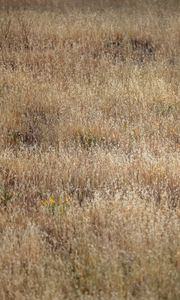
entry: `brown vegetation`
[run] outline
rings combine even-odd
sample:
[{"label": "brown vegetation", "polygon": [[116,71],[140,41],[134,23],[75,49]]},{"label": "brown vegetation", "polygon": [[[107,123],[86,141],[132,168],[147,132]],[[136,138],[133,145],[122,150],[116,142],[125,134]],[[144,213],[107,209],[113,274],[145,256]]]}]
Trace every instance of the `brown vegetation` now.
[{"label": "brown vegetation", "polygon": [[0,299],[54,299],[134,299],[172,300],[180,298],[180,108],[179,70],[180,56],[180,9],[178,1],[91,1],[89,10],[87,1],[25,1],[1,1],[0,20],[0,237]]}]

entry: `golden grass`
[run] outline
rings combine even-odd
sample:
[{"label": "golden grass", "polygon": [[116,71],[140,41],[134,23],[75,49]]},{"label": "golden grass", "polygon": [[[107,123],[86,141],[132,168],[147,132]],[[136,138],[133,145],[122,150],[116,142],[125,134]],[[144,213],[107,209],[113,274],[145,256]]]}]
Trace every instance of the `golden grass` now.
[{"label": "golden grass", "polygon": [[180,7],[178,1],[91,1],[18,1],[0,1],[0,188],[0,299],[54,299],[129,299],[173,300],[180,298],[180,110],[180,64]]}]

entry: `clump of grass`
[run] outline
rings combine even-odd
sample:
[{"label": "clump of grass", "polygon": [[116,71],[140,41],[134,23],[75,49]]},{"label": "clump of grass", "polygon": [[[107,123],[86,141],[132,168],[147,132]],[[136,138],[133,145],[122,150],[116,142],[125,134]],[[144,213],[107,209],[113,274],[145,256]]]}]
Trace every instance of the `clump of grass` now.
[{"label": "clump of grass", "polygon": [[8,208],[7,207],[12,198],[12,192],[9,191],[8,188],[2,185],[1,187],[0,185],[0,206],[4,208]]},{"label": "clump of grass", "polygon": [[78,146],[78,144],[82,146],[83,148],[88,149],[95,146],[102,144],[105,140],[105,136],[104,138],[101,132],[101,128],[94,127],[89,127],[85,128],[84,126],[80,127],[73,127],[69,129],[69,134],[71,130],[72,138],[75,142]]}]

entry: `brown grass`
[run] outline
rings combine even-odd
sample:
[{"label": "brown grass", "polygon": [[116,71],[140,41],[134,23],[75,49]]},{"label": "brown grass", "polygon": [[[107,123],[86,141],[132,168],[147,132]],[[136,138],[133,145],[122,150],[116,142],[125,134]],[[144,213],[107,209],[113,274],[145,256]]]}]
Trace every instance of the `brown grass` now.
[{"label": "brown grass", "polygon": [[172,300],[180,298],[180,108],[179,70],[180,56],[180,7],[178,1],[77,1],[18,1],[0,1],[0,225],[0,299],[44,299],[85,299]]}]

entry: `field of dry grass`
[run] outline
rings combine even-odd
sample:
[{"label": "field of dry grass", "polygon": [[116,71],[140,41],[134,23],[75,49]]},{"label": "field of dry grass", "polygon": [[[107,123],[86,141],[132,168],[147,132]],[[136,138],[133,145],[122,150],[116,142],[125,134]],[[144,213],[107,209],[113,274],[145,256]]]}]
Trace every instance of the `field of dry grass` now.
[{"label": "field of dry grass", "polygon": [[180,1],[92,1],[0,0],[0,299],[5,300],[61,300],[65,299],[104,300],[180,300],[180,110]]}]

